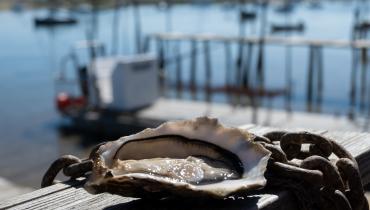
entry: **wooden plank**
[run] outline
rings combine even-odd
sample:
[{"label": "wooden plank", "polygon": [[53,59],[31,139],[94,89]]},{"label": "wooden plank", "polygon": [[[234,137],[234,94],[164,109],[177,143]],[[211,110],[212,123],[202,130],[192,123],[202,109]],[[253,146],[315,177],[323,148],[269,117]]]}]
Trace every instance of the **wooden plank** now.
[{"label": "wooden plank", "polygon": [[330,132],[324,135],[336,141],[345,147],[356,159],[358,163],[362,178],[362,181],[364,185],[366,185],[370,183],[370,147],[370,134],[366,133],[344,132]]},{"label": "wooden plank", "polygon": [[47,188],[45,188],[29,193],[9,199],[1,201],[0,202],[0,209],[5,209],[14,207],[22,204],[25,203],[31,202],[31,201],[46,197],[55,193],[64,191],[80,185],[82,181],[70,181],[63,184],[57,184]]},{"label": "wooden plank", "polygon": [[[311,46],[309,45],[337,48],[370,48],[370,41],[366,40],[354,40],[356,41],[348,40],[333,40],[307,39],[296,37],[286,37],[268,36],[263,38],[264,42],[268,44],[282,45],[299,46]],[[257,44],[261,42],[262,38],[255,36],[244,37],[236,36],[225,36],[213,34],[192,34],[170,33],[158,33],[150,35],[154,38],[171,41],[177,41],[181,40],[186,41],[193,41],[191,40],[200,41],[228,42],[241,42]]]},{"label": "wooden plank", "polygon": [[[287,203],[293,207],[296,205],[293,198],[288,192],[284,191],[278,192],[274,191],[270,191],[265,194],[258,194],[249,196],[243,199],[239,199],[236,201],[224,203],[223,201],[216,204],[202,203],[190,204],[186,202],[179,205],[179,201],[173,202],[158,202],[141,200],[130,198],[126,198],[105,193],[97,195],[92,195],[86,192],[82,187],[83,181],[80,181],[77,186],[73,186],[61,183],[48,188],[43,189],[6,201],[0,203],[0,209],[74,209],[147,209],[165,209],[176,206],[177,209],[213,209],[216,207],[219,209],[230,209],[230,205],[236,205],[231,209],[242,209],[246,210],[265,209],[275,209],[280,204],[276,201]],[[287,208],[286,204],[283,208]]]},{"label": "wooden plank", "polygon": [[[207,210],[214,209],[237,209],[250,210],[263,209],[267,210],[274,209],[294,209],[296,206],[295,200],[291,200],[292,196],[287,192],[282,192],[278,194],[271,194],[255,195],[246,197],[246,198],[228,202],[220,201],[207,202],[201,201],[195,201],[189,202],[185,200],[181,201],[157,201],[135,200],[125,200],[116,196],[102,195],[98,197],[99,201],[95,200],[91,200],[77,204],[78,205],[64,207],[58,209],[80,209],[84,210],[93,209],[110,209],[108,210],[123,209],[127,210],[130,209],[180,209],[178,210],[201,209]],[[280,200],[284,201],[284,207],[277,205],[277,200]]]},{"label": "wooden plank", "polygon": [[[68,185],[63,183],[52,186],[54,188],[59,188],[60,190],[53,189],[48,193],[41,193],[43,196],[36,196],[40,192],[36,191],[34,192],[35,196],[32,197],[32,194],[28,194],[30,197],[19,198],[6,203],[7,204],[0,203],[0,208],[3,209],[59,209],[104,209],[172,209],[176,206],[176,209],[216,209],[238,209],[249,210],[262,209],[267,210],[272,209],[293,209],[296,205],[294,198],[287,191],[271,191],[265,194],[258,194],[249,196],[245,198],[230,202],[219,202],[211,203],[197,202],[193,203],[177,201],[172,202],[162,201],[149,201],[122,197],[105,193],[98,195],[92,195],[86,192],[81,186],[71,187]],[[284,208],[280,204],[285,203]]]},{"label": "wooden plank", "polygon": [[[155,202],[117,196],[104,193],[99,195],[92,195],[87,193],[82,187],[83,181],[79,180],[74,182],[59,184],[43,189],[9,200],[0,202],[0,209],[45,209],[49,208],[58,209],[174,209],[242,209],[246,210],[293,209],[298,209],[293,195],[286,191],[274,190],[267,190],[248,197],[231,202],[221,202],[203,203],[180,201],[172,202],[159,201]],[[367,167],[369,161],[370,141],[370,134],[357,133],[351,132],[329,132],[317,130],[315,133],[319,133],[334,139],[347,148],[355,156],[359,163],[363,177],[364,183],[368,183],[370,167]],[[241,127],[257,134],[261,135],[265,133],[277,129],[268,127],[257,126],[250,124]],[[299,131],[304,129],[295,129]]]}]

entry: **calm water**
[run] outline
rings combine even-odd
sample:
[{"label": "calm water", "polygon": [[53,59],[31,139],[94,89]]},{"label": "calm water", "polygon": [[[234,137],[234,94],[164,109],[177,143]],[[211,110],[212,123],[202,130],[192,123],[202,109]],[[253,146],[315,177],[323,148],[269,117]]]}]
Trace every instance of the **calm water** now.
[{"label": "calm water", "polygon": [[[75,42],[84,39],[88,21],[86,15],[77,15],[80,21],[78,25],[70,27],[60,27],[52,29],[36,29],[33,24],[33,17],[45,14],[45,10],[38,10],[19,13],[8,11],[0,12],[0,157],[0,175],[10,179],[20,184],[37,187],[40,181],[41,175],[52,160],[63,154],[74,154],[80,156],[85,156],[91,142],[96,136],[85,136],[62,132],[57,128],[62,120],[54,108],[55,85],[53,79],[60,65],[60,59],[68,53]],[[297,36],[309,38],[332,39],[350,39],[353,16],[353,3],[327,3],[319,10],[312,10],[306,5],[299,6],[292,15],[292,21],[304,21],[306,25],[306,33]],[[213,33],[227,35],[238,35],[237,16],[235,10],[226,9],[219,5],[207,7],[194,7],[187,5],[183,5],[173,8],[173,31],[188,33]],[[346,114],[349,107],[349,101],[351,54],[349,50],[324,50],[325,59],[324,76],[325,77],[323,111],[330,113]],[[299,47],[294,49],[293,75],[294,79],[294,87],[293,110],[304,110],[308,53],[307,48]],[[284,85],[284,47],[267,47],[266,74],[268,87],[280,87]],[[131,54],[135,51],[134,44],[132,9],[128,8],[121,11],[121,17],[119,29],[120,39],[118,46],[119,54]],[[166,31],[165,13],[153,6],[146,6],[141,9],[143,29],[144,34]],[[98,19],[99,30],[97,38],[105,44],[109,53],[112,46],[111,40],[113,11],[107,10],[99,12]],[[276,14],[272,7],[269,12],[269,23],[284,21],[284,16]],[[223,82],[224,69],[218,69],[212,80],[214,84]],[[218,46],[211,46],[215,51],[211,54],[215,58],[223,58],[223,52]],[[283,101],[279,99],[273,102],[276,108],[282,108]],[[214,66],[224,66],[222,59],[214,59]],[[256,34],[258,25],[250,27],[249,34]],[[223,101],[222,97],[216,100]]]}]

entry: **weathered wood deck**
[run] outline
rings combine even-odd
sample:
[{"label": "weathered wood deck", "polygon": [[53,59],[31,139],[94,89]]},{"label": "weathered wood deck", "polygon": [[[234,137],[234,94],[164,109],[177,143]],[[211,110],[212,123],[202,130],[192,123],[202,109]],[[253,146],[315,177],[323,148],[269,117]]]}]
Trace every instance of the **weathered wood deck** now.
[{"label": "weathered wood deck", "polygon": [[[0,202],[0,209],[87,209],[232,209],[255,210],[286,209],[297,209],[294,197],[287,191],[276,189],[263,190],[258,194],[249,196],[245,199],[231,202],[200,203],[188,202],[180,202],[178,201],[174,203],[161,201],[155,202],[130,198],[126,198],[108,194],[90,195],[82,188],[83,180],[78,180],[56,185],[14,198]],[[363,183],[366,184],[370,183],[370,134],[365,133],[343,132],[330,132],[322,130],[313,132],[333,138],[346,147],[356,158],[359,164]],[[272,128],[250,125],[240,127],[257,134],[261,134],[273,130]]]}]

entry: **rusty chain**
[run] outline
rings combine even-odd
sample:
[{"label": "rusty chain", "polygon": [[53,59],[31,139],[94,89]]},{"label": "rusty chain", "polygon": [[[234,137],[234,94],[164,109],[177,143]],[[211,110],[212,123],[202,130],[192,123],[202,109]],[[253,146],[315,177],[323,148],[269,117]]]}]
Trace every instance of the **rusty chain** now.
[{"label": "rusty chain", "polygon": [[92,170],[93,164],[92,160],[86,160],[82,161],[78,158],[74,156],[70,155],[65,155],[53,162],[43,177],[41,185],[42,188],[50,186],[56,183],[55,179],[59,172],[62,171],[64,175],[71,178],[71,179],[75,179],[81,177],[82,177],[88,172]]},{"label": "rusty chain", "polygon": [[[275,187],[285,187],[293,191],[301,205],[302,209],[323,209],[328,210],[332,209],[345,210],[369,210],[368,203],[364,195],[364,191],[358,166],[356,161],[353,156],[340,145],[334,141],[320,135],[307,132],[296,132],[274,131],[255,138],[255,142],[259,142],[272,153],[268,166],[266,175],[268,180],[268,185]],[[305,144],[309,144],[308,151],[301,147]]]},{"label": "rusty chain", "polygon": [[106,141],[95,146],[90,153],[89,158],[84,160],[82,160],[74,156],[70,155],[65,155],[53,162],[44,175],[42,179],[41,186],[42,188],[50,186],[56,183],[58,183],[54,180],[61,170],[65,176],[70,177],[70,179],[74,179],[86,176],[88,172],[92,171],[93,165],[92,157],[99,148],[102,145],[106,143]]}]

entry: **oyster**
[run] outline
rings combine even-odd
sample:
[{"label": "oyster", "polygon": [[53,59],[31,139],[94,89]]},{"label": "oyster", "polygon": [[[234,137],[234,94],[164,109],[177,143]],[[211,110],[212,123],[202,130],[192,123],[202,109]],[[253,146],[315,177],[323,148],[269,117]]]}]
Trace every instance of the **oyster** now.
[{"label": "oyster", "polygon": [[161,198],[173,196],[190,197],[224,198],[234,194],[262,188],[266,183],[264,176],[270,153],[260,145],[252,142],[254,135],[235,128],[228,128],[219,124],[217,120],[204,117],[193,120],[169,122],[162,125],[155,129],[147,129],[137,134],[124,137],[116,141],[109,142],[99,147],[93,155],[94,167],[91,175],[85,185],[86,190],[93,193],[107,192],[124,196],[144,198]]}]

